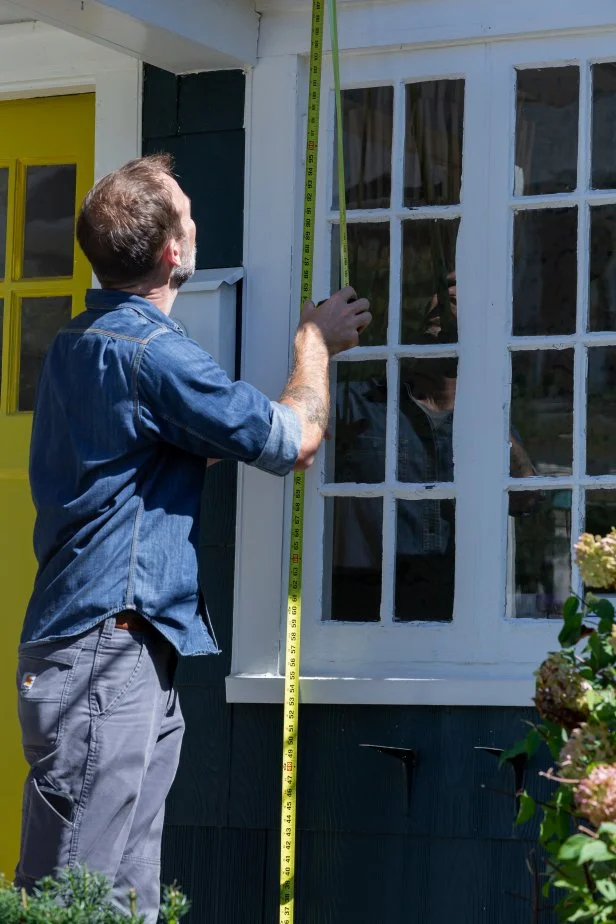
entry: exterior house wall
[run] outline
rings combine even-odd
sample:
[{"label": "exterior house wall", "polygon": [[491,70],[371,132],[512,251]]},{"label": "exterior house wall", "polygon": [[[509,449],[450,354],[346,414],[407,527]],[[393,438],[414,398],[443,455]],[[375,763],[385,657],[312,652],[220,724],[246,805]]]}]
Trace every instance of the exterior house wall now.
[{"label": "exterior house wall", "polygon": [[[477,747],[508,747],[523,731],[521,720],[533,716],[529,710],[486,708],[309,705],[302,708],[300,727],[297,924],[410,924],[551,922],[550,909],[532,907],[536,885],[525,864],[537,833],[534,828],[514,829],[513,773]],[[180,882],[192,899],[191,924],[269,924],[276,919],[278,903],[279,807],[282,708],[277,705],[226,704],[224,680],[230,669],[233,592],[236,466],[223,462],[208,471],[203,500],[202,577],[222,653],[219,658],[187,659],[180,666],[179,687],[187,728],[180,769],[168,805],[164,844],[163,879]],[[143,151],[172,150],[180,177],[191,197],[199,229],[199,267],[241,264],[243,161],[243,74],[223,72],[176,78],[147,67],[144,81]],[[361,746],[367,744],[415,749],[418,763],[408,780],[398,759]],[[527,772],[530,792],[537,792],[536,766]]]}]

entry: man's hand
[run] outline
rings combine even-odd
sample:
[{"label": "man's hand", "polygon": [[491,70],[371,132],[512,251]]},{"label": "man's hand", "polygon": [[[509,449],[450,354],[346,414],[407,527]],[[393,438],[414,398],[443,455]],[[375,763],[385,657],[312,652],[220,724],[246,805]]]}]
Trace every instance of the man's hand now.
[{"label": "man's hand", "polygon": [[330,356],[351,348],[359,344],[359,336],[372,320],[368,299],[358,299],[355,290],[351,287],[346,287],[316,306],[310,300],[304,304],[298,332],[300,334],[302,327],[315,326],[322,337]]}]

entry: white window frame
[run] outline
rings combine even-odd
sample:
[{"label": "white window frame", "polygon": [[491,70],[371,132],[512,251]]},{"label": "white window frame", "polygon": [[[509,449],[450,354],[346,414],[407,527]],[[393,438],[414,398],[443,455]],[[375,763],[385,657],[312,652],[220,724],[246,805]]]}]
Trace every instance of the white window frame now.
[{"label": "white window frame", "polygon": [[[302,699],[309,702],[529,705],[533,692],[533,671],[545,653],[556,645],[558,620],[510,619],[505,613],[507,544],[508,433],[512,210],[521,203],[512,197],[515,118],[515,68],[584,63],[581,68],[580,152],[582,177],[587,173],[589,112],[588,63],[615,59],[613,34],[570,36],[495,43],[484,49],[471,46],[343,56],[344,86],[382,85],[393,81],[465,77],[466,81],[462,210],[457,256],[460,344],[454,435],[456,514],[456,603],[452,624],[347,624],[321,621],[321,575],[323,453],[307,477],[302,645]],[[292,247],[301,228],[301,147],[305,116],[293,118],[304,95],[303,60],[292,54],[261,61],[254,74],[248,171],[250,208],[247,225],[247,294],[243,375],[273,396],[280,392],[288,367],[288,343],[297,317],[298,282]],[[285,626],[289,485],[244,468],[240,478],[232,676],[227,681],[227,697],[233,701],[282,701],[280,648]],[[315,279],[315,298],[326,293],[329,285],[329,213],[333,116],[329,61],[324,72]],[[580,477],[579,450],[584,424],[581,414],[576,424],[576,464],[572,540],[582,525],[579,483],[601,486],[602,479]],[[587,257],[581,248],[577,311],[585,310]],[[616,195],[576,193],[557,200],[580,204],[585,200],[616,202]],[[529,479],[528,488],[568,487],[575,479]],[[579,352],[589,336],[568,338],[532,338],[534,347],[570,340]],[[401,156],[399,138],[392,185],[401,187]],[[616,334],[592,335],[592,343],[616,344]],[[273,120],[297,127],[283,139]],[[582,364],[577,363],[575,389],[579,407]],[[484,88],[490,87],[490,109],[486,111]],[[406,485],[403,496],[421,496]],[[490,194],[485,196],[487,162]]]}]

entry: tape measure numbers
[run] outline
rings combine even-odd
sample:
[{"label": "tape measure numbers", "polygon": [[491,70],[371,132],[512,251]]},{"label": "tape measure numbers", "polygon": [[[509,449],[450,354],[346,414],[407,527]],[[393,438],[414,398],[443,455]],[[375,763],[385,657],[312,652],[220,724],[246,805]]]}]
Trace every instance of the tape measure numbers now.
[{"label": "tape measure numbers", "polygon": [[[303,473],[295,473],[293,482],[285,663],[285,685],[283,723],[281,842],[280,861],[280,924],[293,924],[294,916],[296,854],[297,778],[300,665],[304,499],[305,479]],[[301,303],[312,299],[313,264],[315,224],[323,37],[324,0],[313,0],[309,69],[309,88],[303,217],[301,276]],[[341,101],[336,9],[336,0],[328,0],[336,106],[338,177],[340,212],[340,261],[342,286],[348,285],[348,264]]]}]

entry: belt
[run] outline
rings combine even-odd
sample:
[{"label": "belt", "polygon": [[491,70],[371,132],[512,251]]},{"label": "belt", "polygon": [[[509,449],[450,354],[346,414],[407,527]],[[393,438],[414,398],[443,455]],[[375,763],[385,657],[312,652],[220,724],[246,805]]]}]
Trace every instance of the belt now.
[{"label": "belt", "polygon": [[118,614],[115,619],[116,628],[133,632],[144,634],[154,634],[155,630],[151,623],[143,617],[131,611],[125,611]]}]

